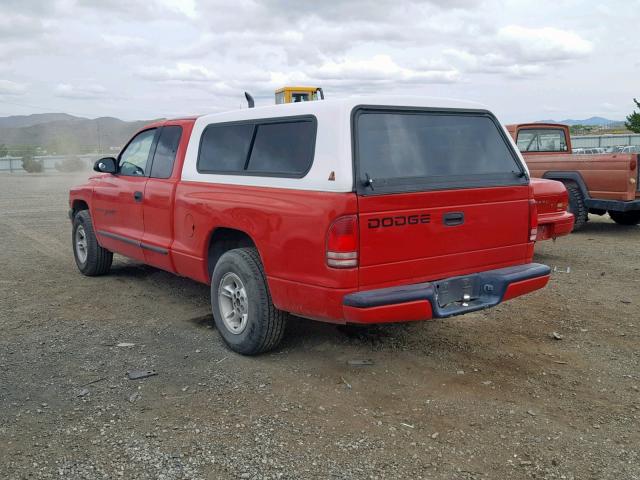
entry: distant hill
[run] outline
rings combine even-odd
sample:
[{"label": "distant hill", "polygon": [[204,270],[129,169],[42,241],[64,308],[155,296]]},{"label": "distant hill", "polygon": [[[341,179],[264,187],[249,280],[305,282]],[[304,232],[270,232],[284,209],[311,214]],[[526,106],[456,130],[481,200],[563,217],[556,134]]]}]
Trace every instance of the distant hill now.
[{"label": "distant hill", "polygon": [[623,121],[619,120],[612,120],[602,117],[594,116],[589,118],[581,120],[571,119],[566,119],[558,121],[554,120],[540,120],[535,123],[558,123],[565,124],[571,126],[575,125],[596,126],[611,126],[620,125],[624,123]]},{"label": "distant hill", "polygon": [[64,113],[46,113],[42,114],[22,115],[4,117],[0,117],[0,128],[15,128],[26,127],[54,121],[67,120],[72,120],[76,119],[81,120],[87,120],[84,118],[78,117]]},{"label": "distant hill", "polygon": [[106,151],[113,147],[119,148],[139,129],[151,121],[135,121],[129,122],[110,117],[104,117],[93,119],[78,117],[62,113],[52,113],[23,116],[0,117],[0,143],[8,146],[19,145],[27,145],[39,147],[50,153],[80,153],[98,150]]}]

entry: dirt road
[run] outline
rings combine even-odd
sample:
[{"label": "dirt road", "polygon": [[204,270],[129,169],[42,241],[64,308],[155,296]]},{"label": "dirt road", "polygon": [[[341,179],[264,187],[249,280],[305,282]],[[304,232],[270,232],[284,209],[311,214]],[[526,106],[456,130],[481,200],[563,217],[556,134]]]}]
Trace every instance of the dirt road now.
[{"label": "dirt road", "polygon": [[[59,176],[2,175],[0,180],[0,478],[299,479],[303,478],[502,479],[640,479],[640,228],[621,228],[605,218],[594,217],[582,233],[538,245],[536,260],[557,268],[547,289],[487,311],[447,320],[349,331],[303,320],[293,321],[280,350],[252,359],[228,352],[211,323],[207,287],[118,257],[110,276],[89,279],[78,274],[71,253],[66,191],[77,180]],[[157,375],[141,380],[127,380],[127,370],[154,369]],[[349,360],[371,360],[373,365],[355,366]]]}]

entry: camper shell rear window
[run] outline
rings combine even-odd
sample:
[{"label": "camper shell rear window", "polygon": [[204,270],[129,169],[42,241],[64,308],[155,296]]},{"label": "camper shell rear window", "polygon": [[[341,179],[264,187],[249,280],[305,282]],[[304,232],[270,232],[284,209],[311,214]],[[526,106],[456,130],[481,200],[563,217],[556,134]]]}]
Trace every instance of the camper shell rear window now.
[{"label": "camper shell rear window", "polygon": [[499,186],[522,185],[529,184],[526,172],[500,124],[491,113],[483,110],[435,109],[363,106],[355,108],[352,115],[356,191],[365,194],[376,194]]}]

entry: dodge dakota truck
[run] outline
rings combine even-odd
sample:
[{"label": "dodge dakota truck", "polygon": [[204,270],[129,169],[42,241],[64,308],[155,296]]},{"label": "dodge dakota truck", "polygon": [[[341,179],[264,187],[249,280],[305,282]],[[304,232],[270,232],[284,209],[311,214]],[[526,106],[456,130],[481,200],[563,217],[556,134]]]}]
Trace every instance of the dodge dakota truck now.
[{"label": "dodge dakota truck", "polygon": [[528,171],[512,139],[491,112],[478,104],[409,97],[365,97],[267,106],[154,123],[138,132],[117,156],[99,159],[93,168],[99,173],[69,192],[73,252],[78,269],[88,277],[108,273],[115,253],[210,285],[212,314],[219,333],[232,350],[249,356],[274,348],[281,340],[289,314],[333,323],[389,323],[443,318],[480,310],[546,286],[550,267],[532,262],[538,218]]},{"label": "dodge dakota truck", "polygon": [[575,216],[574,230],[579,230],[588,220],[588,214],[604,215],[606,213],[617,223],[623,225],[637,225],[640,221],[640,198],[638,164],[640,155],[632,153],[590,154],[572,154],[571,140],[568,127],[561,124],[533,123],[508,125],[507,128],[523,155],[533,177],[558,180],[565,184],[569,195],[569,209]]}]

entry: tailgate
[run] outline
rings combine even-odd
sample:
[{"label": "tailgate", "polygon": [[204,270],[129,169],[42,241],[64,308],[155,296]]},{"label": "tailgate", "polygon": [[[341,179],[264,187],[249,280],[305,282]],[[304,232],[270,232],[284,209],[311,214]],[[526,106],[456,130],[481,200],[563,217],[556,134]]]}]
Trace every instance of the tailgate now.
[{"label": "tailgate", "polygon": [[399,195],[359,197],[360,251],[360,286],[368,286],[403,282],[410,283],[445,278],[456,275],[524,263],[528,254],[529,216],[529,186],[520,186],[452,191],[420,192]]}]

